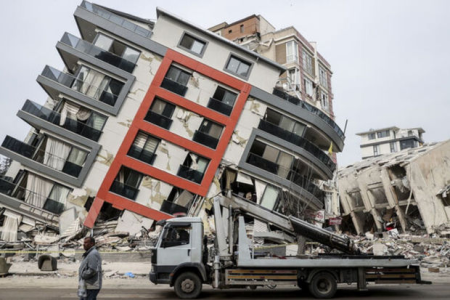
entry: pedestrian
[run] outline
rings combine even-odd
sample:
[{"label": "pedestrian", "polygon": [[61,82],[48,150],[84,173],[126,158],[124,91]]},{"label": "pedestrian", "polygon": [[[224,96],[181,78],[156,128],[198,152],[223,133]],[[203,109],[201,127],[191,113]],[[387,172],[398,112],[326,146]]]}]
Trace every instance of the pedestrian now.
[{"label": "pedestrian", "polygon": [[102,260],[100,255],[95,246],[95,239],[92,237],[85,237],[83,247],[86,252],[82,256],[82,260],[79,269],[79,282],[84,281],[86,292],[86,296],[80,296],[80,300],[96,300],[102,286]]}]

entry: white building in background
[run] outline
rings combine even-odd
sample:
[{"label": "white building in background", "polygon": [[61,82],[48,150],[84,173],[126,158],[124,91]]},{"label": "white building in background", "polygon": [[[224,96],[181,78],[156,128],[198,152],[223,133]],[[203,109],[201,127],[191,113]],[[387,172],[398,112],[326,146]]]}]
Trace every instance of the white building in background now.
[{"label": "white building in background", "polygon": [[365,132],[357,133],[357,135],[361,136],[361,141],[360,148],[361,146],[362,159],[370,157],[374,157],[385,154],[394,153],[407,148],[417,148],[423,144],[422,134],[426,132],[421,127],[415,128],[401,129],[394,126],[380,129],[371,129]]}]

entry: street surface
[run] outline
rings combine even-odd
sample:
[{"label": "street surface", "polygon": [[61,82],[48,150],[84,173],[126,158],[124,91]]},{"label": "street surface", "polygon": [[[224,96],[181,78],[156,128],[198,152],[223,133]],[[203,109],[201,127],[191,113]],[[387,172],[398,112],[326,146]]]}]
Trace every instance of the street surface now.
[{"label": "street surface", "polygon": [[[443,283],[429,285],[378,286],[369,286],[369,292],[358,292],[354,288],[345,285],[341,286],[336,295],[335,299],[358,299],[362,297],[366,299],[381,299],[385,300],[404,299],[444,299],[448,300],[450,297],[450,285]],[[206,285],[199,299],[223,299],[228,298],[241,299],[314,299],[307,293],[305,293],[298,289],[276,289],[272,290],[265,288],[259,288],[255,291],[251,291],[247,289],[239,290],[213,290]],[[0,291],[0,300],[37,300],[44,299],[48,300],[65,299],[78,299],[76,296],[76,287],[70,289],[66,288],[8,288],[3,286]],[[122,289],[116,289],[109,287],[103,289],[99,295],[98,299],[125,299],[129,300],[138,299],[163,299],[165,300],[178,299],[172,289],[167,288],[167,286],[152,287],[154,288]]]}]

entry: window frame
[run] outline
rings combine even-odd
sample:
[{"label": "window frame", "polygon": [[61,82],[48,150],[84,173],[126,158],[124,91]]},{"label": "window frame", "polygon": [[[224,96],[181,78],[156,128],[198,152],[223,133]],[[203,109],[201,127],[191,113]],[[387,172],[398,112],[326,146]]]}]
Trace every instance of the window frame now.
[{"label": "window frame", "polygon": [[[209,43],[209,42],[203,39],[199,38],[191,33],[184,31],[177,45],[177,47],[178,47],[192,54],[201,58],[202,58]],[[183,39],[187,36],[188,36],[196,41],[197,41],[204,44],[199,54],[191,49],[190,49],[183,46],[182,43]]]},{"label": "window frame", "polygon": [[[223,69],[224,71],[240,78],[245,79],[243,80],[248,80],[252,71],[252,70],[254,63],[251,62],[236,55],[232,53],[230,53],[230,54],[226,61],[225,65]],[[233,71],[229,69],[228,68],[229,63],[230,65],[231,59],[233,59],[237,60],[241,63],[248,64],[249,67],[247,72],[245,76]]]},{"label": "window frame", "polygon": [[[286,42],[286,63],[298,62],[299,57],[298,52],[298,44],[295,40],[291,40]],[[288,47],[291,51],[292,49],[292,53],[290,54],[288,54]]]}]

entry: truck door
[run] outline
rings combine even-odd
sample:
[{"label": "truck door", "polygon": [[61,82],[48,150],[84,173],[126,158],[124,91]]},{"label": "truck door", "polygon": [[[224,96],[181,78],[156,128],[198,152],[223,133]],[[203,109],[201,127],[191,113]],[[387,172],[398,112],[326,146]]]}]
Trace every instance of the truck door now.
[{"label": "truck door", "polygon": [[192,231],[192,227],[190,223],[183,223],[181,224],[171,224],[165,227],[161,241],[160,248],[158,252],[157,264],[160,266],[176,266],[183,263],[188,262],[192,262],[192,238],[193,240]]}]

